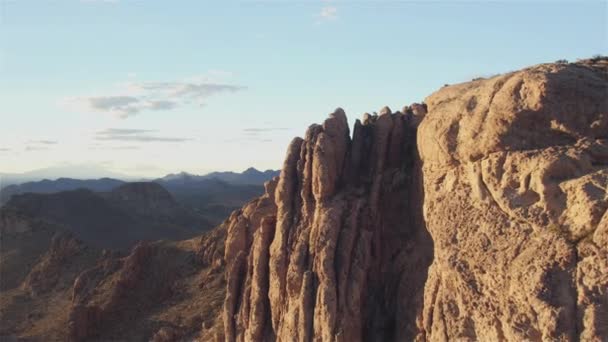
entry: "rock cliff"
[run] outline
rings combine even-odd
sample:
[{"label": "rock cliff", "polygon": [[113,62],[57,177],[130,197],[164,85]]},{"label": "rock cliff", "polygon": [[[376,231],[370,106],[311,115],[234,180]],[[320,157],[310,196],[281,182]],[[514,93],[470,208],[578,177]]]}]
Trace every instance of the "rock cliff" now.
[{"label": "rock cliff", "polygon": [[339,341],[411,339],[417,330],[413,307],[422,307],[422,293],[427,267],[432,257],[432,244],[422,219],[420,176],[415,150],[416,122],[412,108],[417,108],[417,115],[424,115],[425,107],[415,105],[401,113],[385,108],[377,115],[366,114],[362,122],[356,121],[351,139],[345,113],[339,108],[321,125],[311,125],[303,139],[295,138],[290,145],[280,178],[267,186],[267,194],[261,200],[269,203],[261,210],[249,207],[231,217],[226,246],[227,280],[228,288],[224,311],[225,339],[230,341],[286,339]]},{"label": "rock cliff", "polygon": [[608,61],[600,59],[570,64],[544,64],[503,75],[442,88],[424,101],[394,113],[388,107],[355,123],[351,138],[345,113],[339,108],[321,125],[311,125],[303,139],[297,138],[290,144],[280,177],[266,185],[266,194],[229,218],[225,251],[227,289],[223,317],[225,341],[333,341],[562,340],[608,340],[608,140]]},{"label": "rock cliff", "polygon": [[418,131],[418,147],[423,163],[425,199],[424,206],[426,224],[435,244],[434,258],[425,288],[422,339],[437,341],[452,339],[477,340],[569,340],[599,341],[608,339],[608,247],[607,243],[608,131],[608,64],[606,60],[586,63],[541,65],[489,79],[444,88],[425,99],[430,110]]}]

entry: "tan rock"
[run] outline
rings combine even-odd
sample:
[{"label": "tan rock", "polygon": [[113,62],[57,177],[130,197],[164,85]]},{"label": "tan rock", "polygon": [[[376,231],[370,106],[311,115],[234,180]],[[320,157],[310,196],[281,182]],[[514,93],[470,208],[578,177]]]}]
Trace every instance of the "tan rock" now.
[{"label": "tan rock", "polygon": [[323,125],[311,125],[304,138],[291,142],[273,200],[276,211],[241,213],[231,216],[226,258],[238,256],[228,274],[228,294],[224,315],[227,340],[302,341],[390,341],[395,340],[440,341],[605,340],[607,303],[608,184],[608,97],[608,64],[589,63],[540,65],[509,74],[444,88],[427,98],[424,104],[414,104],[395,114],[386,106],[378,115],[365,114],[362,121],[356,120],[351,141],[343,110],[337,109]]},{"label": "tan rock", "polygon": [[[393,114],[387,106],[376,116],[368,116],[363,122],[357,121],[351,141],[344,111],[338,109],[321,125],[311,125],[303,139],[294,139],[289,148],[274,197],[276,205],[276,225],[272,212],[251,214],[263,217],[258,225],[243,225],[244,215],[237,213],[227,222],[230,228],[227,239],[227,263],[232,258],[244,265],[244,257],[232,257],[242,251],[248,255],[247,270],[238,270],[236,261],[228,274],[228,293],[224,314],[225,335],[228,341],[272,340],[289,341],[348,341],[381,340],[397,335],[412,338],[416,332],[416,315],[406,314],[406,307],[414,302],[421,306],[425,273],[401,275],[401,267],[411,260],[423,269],[429,264],[431,252],[430,240],[421,223],[421,206],[415,206],[407,198],[421,189],[418,178],[412,176],[415,157],[414,131],[405,123],[406,117],[398,112]],[[396,332],[396,312],[403,312],[404,331]],[[256,232],[249,241],[245,230]],[[408,295],[398,299],[399,293]]]},{"label": "tan rock", "polygon": [[608,338],[604,327],[608,317],[606,298],[606,246],[592,241],[602,228],[600,223],[608,205],[607,186],[606,140],[608,131],[596,127],[605,127],[608,110],[607,65],[552,64],[537,66],[486,80],[446,87],[427,98],[428,111],[419,128],[417,141],[423,164],[425,198],[424,210],[427,227],[434,240],[434,258],[425,289],[423,328],[418,336],[419,340],[547,340],[604,340]]}]

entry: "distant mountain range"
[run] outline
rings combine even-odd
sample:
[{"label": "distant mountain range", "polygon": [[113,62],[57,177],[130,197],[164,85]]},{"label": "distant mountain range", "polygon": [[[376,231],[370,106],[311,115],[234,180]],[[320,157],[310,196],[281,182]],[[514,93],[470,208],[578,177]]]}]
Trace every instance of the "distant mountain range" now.
[{"label": "distant mountain range", "polygon": [[[160,185],[169,192],[178,203],[204,217],[213,225],[218,224],[226,218],[232,210],[239,208],[245,203],[263,192],[263,183],[278,175],[279,171],[270,170],[260,171],[254,168],[250,168],[241,173],[231,172],[215,172],[205,175],[196,175],[183,172],[169,175],[150,181]],[[8,202],[12,196],[28,193],[46,194],[81,189],[87,189],[93,192],[109,192],[118,187],[130,183],[122,180],[110,178],[90,179],[59,178],[54,180],[44,180],[7,186],[0,190],[0,204]]]},{"label": "distant mountain range", "polygon": [[174,174],[170,174],[164,177],[154,180],[155,182],[159,182],[163,184],[168,184],[189,183],[198,181],[214,179],[220,180],[232,184],[238,184],[261,185],[265,182],[280,174],[280,170],[272,170],[260,171],[252,167],[240,173],[232,172],[214,172],[204,175],[196,175],[185,172]]},{"label": "distant mountain range", "polygon": [[176,240],[190,238],[213,227],[203,216],[179,204],[167,190],[157,183],[150,182],[140,183],[125,183],[108,192],[96,192],[86,189],[81,189],[44,194],[36,193],[19,194],[12,197],[0,211],[3,216],[14,214],[31,222],[41,222],[56,227],[55,230],[67,230],[79,239],[94,247],[122,250],[132,247],[137,241],[163,239]]},{"label": "distant mountain range", "polygon": [[[20,182],[17,179],[26,179],[34,175],[19,174],[18,176],[6,174],[0,174],[0,176],[5,177],[0,184],[0,203],[6,202],[12,195],[29,192],[36,193],[49,193],[72,190],[83,188],[95,191],[108,191],[129,181],[116,178],[82,179],[63,177],[57,178],[53,180],[49,179],[45,179],[36,181]],[[272,170],[260,171],[254,168],[249,168],[242,173],[232,172],[214,172],[204,175],[198,175],[182,172],[168,175],[151,181],[164,185],[170,192],[173,187],[181,187],[197,183],[202,181],[219,180],[229,184],[238,185],[260,185],[281,173],[277,170]],[[12,179],[13,183],[8,184]]]},{"label": "distant mountain range", "polygon": [[44,179],[40,181],[28,182],[16,185],[10,185],[5,187],[0,190],[0,204],[6,202],[14,195],[25,193],[51,193],[81,189],[86,189],[97,192],[102,192],[109,191],[125,183],[124,181],[112,178],[90,179],[85,180],[68,178],[59,178],[55,180]]},{"label": "distant mountain range", "polygon": [[10,185],[21,184],[27,182],[34,182],[49,179],[69,178],[74,179],[93,179],[106,178],[121,179],[125,181],[135,180],[137,178],[108,170],[96,165],[86,164],[67,164],[63,165],[34,170],[22,173],[6,173],[0,172],[0,189]]}]

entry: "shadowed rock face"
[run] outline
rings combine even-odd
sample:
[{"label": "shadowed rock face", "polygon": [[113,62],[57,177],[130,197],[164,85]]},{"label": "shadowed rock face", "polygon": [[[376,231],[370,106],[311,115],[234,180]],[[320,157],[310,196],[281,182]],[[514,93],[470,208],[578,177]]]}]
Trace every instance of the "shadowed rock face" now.
[{"label": "shadowed rock face", "polygon": [[323,124],[310,126],[304,139],[295,138],[290,145],[280,178],[267,186],[267,194],[260,200],[269,202],[261,211],[249,206],[231,217],[226,246],[227,280],[228,286],[224,317],[226,340],[338,340],[342,341],[412,339],[417,330],[414,306],[421,308],[423,285],[432,254],[432,245],[421,218],[421,179],[416,167],[415,130],[413,113],[409,110],[404,114],[384,108],[378,116],[366,115],[363,122],[357,120],[351,141],[345,113],[339,108]]},{"label": "shadowed rock face", "polygon": [[603,340],[608,339],[608,195],[608,64],[605,59],[571,64],[540,65],[509,74],[443,88],[426,99],[426,105],[412,105],[399,114],[384,108],[378,116],[366,115],[355,123],[351,140],[344,112],[339,108],[321,125],[312,125],[304,137],[291,141],[280,178],[267,184],[266,194],[229,218],[225,253],[227,289],[223,321],[226,341],[356,341],[369,340],[398,341]]}]

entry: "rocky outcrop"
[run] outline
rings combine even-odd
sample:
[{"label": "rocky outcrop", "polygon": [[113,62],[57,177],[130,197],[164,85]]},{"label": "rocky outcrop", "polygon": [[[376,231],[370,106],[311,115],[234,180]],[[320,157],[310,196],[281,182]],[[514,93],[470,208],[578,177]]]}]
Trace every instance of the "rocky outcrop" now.
[{"label": "rocky outcrop", "polygon": [[338,109],[321,125],[311,125],[303,139],[297,137],[291,143],[275,190],[271,185],[264,196],[229,218],[225,251],[227,294],[224,304],[223,322],[226,341],[403,341],[607,340],[608,302],[608,213],[608,63],[600,59],[573,64],[546,64],[503,75],[443,88],[426,99],[425,104],[415,104],[395,114],[386,108],[355,123],[351,139],[344,111]]},{"label": "rocky outcrop", "polygon": [[86,248],[83,244],[68,233],[56,233],[53,237],[49,249],[40,259],[38,263],[34,266],[25,279],[21,286],[26,292],[33,296],[46,292],[55,287],[69,267],[77,258]]},{"label": "rocky outcrop", "polygon": [[167,216],[174,216],[174,212],[181,209],[170,193],[159,184],[152,182],[134,182],[127,183],[116,188],[109,192],[107,196],[116,202],[120,203],[130,212],[138,215],[154,217],[158,219]]},{"label": "rocky outcrop", "polygon": [[[297,138],[292,141],[276,189],[271,185],[262,200],[268,202],[262,211],[254,210],[255,202],[230,218],[225,258],[227,265],[227,294],[224,310],[225,340],[230,341],[297,340],[347,341],[411,339],[416,333],[416,317],[411,309],[422,305],[422,289],[432,251],[432,245],[421,218],[420,174],[416,172],[415,130],[416,118],[409,106],[404,113],[393,113],[387,108],[382,109],[379,116],[366,114],[363,120],[355,123],[352,140],[344,111],[338,109],[321,125],[311,125],[303,139]],[[416,105],[417,116],[424,116],[424,106]]]},{"label": "rocky outcrop", "polygon": [[223,280],[223,249],[226,230],[220,227],[196,239],[177,242],[165,241],[150,243],[141,243],[134,247],[128,256],[122,257],[113,252],[105,251],[95,266],[84,271],[74,281],[72,289],[71,306],[67,325],[69,340],[80,341],[95,339],[104,340],[148,340],[159,341],[192,340],[199,334],[202,326],[212,326],[218,319],[225,288]]},{"label": "rocky outcrop", "polygon": [[607,231],[608,143],[608,65],[605,60],[592,63],[542,65],[488,79],[443,88],[426,99],[429,111],[418,130],[418,146],[423,162],[425,199],[424,210],[427,227],[433,238],[435,251],[425,290],[423,329],[418,337],[422,340],[531,340],[598,341],[607,339],[608,305]]}]

